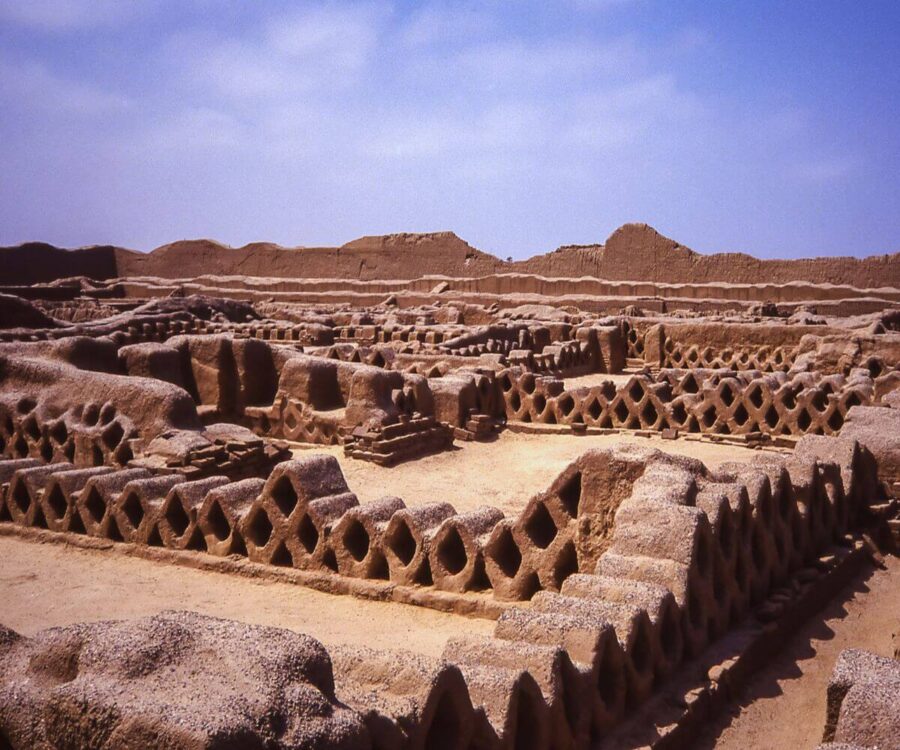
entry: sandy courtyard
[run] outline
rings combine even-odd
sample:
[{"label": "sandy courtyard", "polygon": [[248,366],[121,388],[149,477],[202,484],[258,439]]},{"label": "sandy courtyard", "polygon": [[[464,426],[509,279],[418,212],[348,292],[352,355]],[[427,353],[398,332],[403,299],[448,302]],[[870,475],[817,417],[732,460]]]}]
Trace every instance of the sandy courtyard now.
[{"label": "sandy courtyard", "polygon": [[509,515],[518,512],[532,496],[546,488],[570,462],[587,450],[610,447],[619,442],[656,448],[669,453],[698,458],[711,468],[725,462],[750,460],[758,452],[740,446],[681,440],[663,440],[659,437],[645,438],[629,434],[589,435],[584,436],[516,433],[506,430],[491,442],[456,442],[454,449],[387,468],[345,457],[342,448],[317,446],[295,449],[294,456],[326,452],[338,457],[350,489],[365,503],[390,494],[400,497],[410,506],[430,502],[449,502],[460,512],[486,505],[497,507]]},{"label": "sandy courtyard", "polygon": [[47,627],[60,626],[86,621],[140,617],[169,609],[185,609],[253,624],[272,625],[312,635],[327,645],[355,644],[384,649],[401,648],[439,657],[448,638],[465,633],[490,635],[494,624],[491,620],[468,618],[415,606],[358,599],[350,596],[328,594],[293,584],[249,579],[239,576],[193,569],[137,558],[52,543],[40,543],[0,535],[0,622],[27,636]]}]

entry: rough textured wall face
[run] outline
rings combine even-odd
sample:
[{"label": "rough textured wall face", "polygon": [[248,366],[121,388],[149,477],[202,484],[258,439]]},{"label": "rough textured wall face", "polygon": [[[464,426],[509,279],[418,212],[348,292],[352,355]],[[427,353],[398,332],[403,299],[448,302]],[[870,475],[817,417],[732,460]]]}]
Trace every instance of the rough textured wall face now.
[{"label": "rough textured wall face", "polygon": [[212,750],[219,748],[270,748],[274,750],[336,748],[347,750],[370,747],[368,734],[359,717],[336,701],[331,661],[325,648],[311,637],[276,628],[247,625],[188,612],[164,612],[158,615],[129,621],[86,624],[46,630],[29,639],[0,628],[0,738],[7,738],[14,748],[157,747]]},{"label": "rough textured wall face", "polygon": [[602,279],[676,283],[783,283],[801,280],[818,284],[848,284],[861,288],[900,287],[900,254],[864,258],[821,258],[798,260],[762,260],[740,253],[700,255],[644,224],[627,224],[615,231],[602,246],[566,247],[519,262],[508,262],[476,249],[451,232],[389,235],[359,238],[340,247],[286,248],[269,243],[256,243],[232,249],[208,240],[185,240],[165,245],[147,254],[107,247],[63,253],[52,246],[35,243],[12,248],[0,248],[0,284],[26,284],[80,275],[99,279],[141,276],[181,278],[206,274],[293,278],[351,279],[366,281],[381,279],[413,279],[428,275],[468,278],[501,273],[523,273],[565,278],[593,277]]}]

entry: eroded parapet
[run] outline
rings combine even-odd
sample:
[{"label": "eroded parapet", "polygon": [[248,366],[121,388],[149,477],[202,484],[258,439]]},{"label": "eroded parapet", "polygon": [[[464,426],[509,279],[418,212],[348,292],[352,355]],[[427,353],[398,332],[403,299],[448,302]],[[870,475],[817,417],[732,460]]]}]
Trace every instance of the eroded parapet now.
[{"label": "eroded parapet", "polygon": [[343,646],[331,649],[337,697],[361,715],[372,737],[374,747],[385,750],[427,750],[436,746],[453,750],[465,750],[471,746],[477,723],[476,716],[465,680],[458,667],[440,660],[412,654]]},{"label": "eroded parapet", "polygon": [[626,667],[626,658],[618,641],[614,625],[591,614],[572,611],[543,612],[522,608],[510,608],[500,616],[495,627],[495,637],[511,641],[559,647],[565,649],[579,674],[580,687],[589,704],[590,724],[589,734],[591,741],[598,739],[606,731],[619,722],[625,713],[628,689]]},{"label": "eroded parapet", "polygon": [[866,651],[852,649],[841,652],[828,683],[826,719],[823,741],[828,742],[843,743],[862,748],[895,748],[900,736],[900,663],[895,659],[879,656]]},{"label": "eroded parapet", "polygon": [[117,541],[124,541],[140,544],[160,544],[158,529],[158,523],[161,511],[166,498],[177,485],[185,481],[180,474],[156,476],[132,480],[126,484],[108,507],[106,516],[100,523],[100,530],[102,535]]},{"label": "eroded parapet", "polygon": [[478,668],[497,668],[514,672],[525,669],[532,676],[540,688],[549,724],[549,748],[569,748],[584,745],[589,732],[591,702],[580,673],[565,650],[559,646],[509,641],[495,638],[472,636],[448,640],[442,657],[451,663]]},{"label": "eroded parapet", "polygon": [[50,464],[41,464],[31,467],[17,469],[10,479],[7,494],[6,503],[8,512],[12,520],[20,525],[45,527],[46,523],[40,501],[46,483],[54,472],[70,470],[76,468],[70,463],[52,463]]},{"label": "eroded parapet", "polygon": [[385,533],[394,514],[406,507],[403,501],[396,497],[385,497],[363,505],[351,508],[335,523],[331,537],[332,544],[339,572],[343,575],[358,578],[388,579],[389,573],[384,544]]},{"label": "eroded parapet", "polygon": [[247,547],[245,541],[245,522],[249,513],[265,484],[263,480],[252,478],[216,487],[207,493],[198,514],[198,525],[203,535],[207,550],[211,555],[226,556],[233,554],[247,554]]},{"label": "eroded parapet", "polygon": [[489,588],[485,570],[483,552],[484,546],[497,524],[503,517],[503,512],[495,508],[483,507],[473,511],[448,517],[435,531],[428,553],[428,558],[432,577],[435,587],[450,591],[460,592]]},{"label": "eroded parapet", "polygon": [[[146,367],[162,377],[132,377],[119,370],[120,364],[114,342],[73,336],[63,341],[8,345],[0,354],[3,365],[0,385],[0,455],[12,458],[34,457],[46,462],[70,462],[81,468],[96,466],[124,466],[140,463],[158,468],[163,465],[193,478],[212,473],[214,468],[233,478],[267,472],[282,451],[274,446],[267,446],[248,429],[233,424],[203,425],[191,396],[181,387],[170,356],[156,369],[148,363]],[[152,353],[143,353],[142,361],[155,362],[160,359],[157,347],[177,358],[177,351],[157,343]],[[133,351],[124,353],[125,366],[138,355]]]},{"label": "eroded parapet", "polygon": [[661,431],[667,429],[688,433],[736,435],[766,434],[774,436],[834,435],[840,432],[850,410],[855,406],[879,403],[897,384],[896,370],[876,377],[863,369],[853,371],[849,376],[799,372],[790,377],[786,373],[763,374],[756,370],[741,372],[725,369],[662,370],[656,375],[644,374],[634,375],[624,384],[606,383],[566,390],[562,381],[515,366],[497,373],[509,421],[546,424],[583,425],[593,428]]},{"label": "eroded parapet", "polygon": [[430,584],[433,580],[430,566],[429,557],[435,534],[445,520],[455,515],[455,509],[449,503],[432,503],[410,508],[404,508],[394,514],[385,530],[384,539],[384,551],[387,559],[391,580],[405,584]]},{"label": "eroded parapet", "polygon": [[199,525],[200,512],[207,495],[212,490],[227,484],[229,480],[221,475],[192,481],[174,484],[166,495],[159,509],[156,525],[161,544],[172,549],[191,549],[203,551],[207,550],[205,536]]},{"label": "eroded parapet", "polygon": [[[517,519],[506,519],[491,509],[459,515],[447,504],[407,508],[395,497],[359,506],[333,457],[314,456],[280,465],[267,480],[185,482],[181,475],[153,475],[141,470],[82,473],[69,466],[0,466],[0,477],[20,478],[32,504],[47,486],[61,486],[70,520],[77,515],[87,533],[137,543],[247,555],[259,562],[370,577],[387,576],[393,583],[477,589],[479,555],[496,596],[516,596],[515,574],[495,580],[497,569],[515,563],[531,577],[519,596],[532,599],[531,609],[514,609],[500,619],[494,639],[454,642],[444,655],[458,664],[473,698],[485,705],[470,724],[484,746],[503,746],[509,736],[547,732],[558,747],[581,747],[616,723],[627,709],[641,704],[685,657],[699,654],[791,574],[839,539],[859,512],[853,506],[864,498],[845,493],[845,476],[852,487],[868,486],[873,468],[852,440],[831,438],[806,445],[800,457],[760,456],[747,464],[723,464],[711,472],[697,461],[634,447],[588,452],[564,470],[547,491],[534,497]],[[384,742],[407,741],[398,716],[419,716],[406,699],[385,698],[369,719],[390,714]],[[561,577],[541,578],[556,545],[572,550],[572,567]],[[179,510],[188,519],[161,533]],[[541,698],[537,701],[529,680],[536,681]],[[188,531],[194,513],[195,531]]]},{"label": "eroded parapet", "polygon": [[371,739],[361,716],[340,703],[335,694],[332,667],[327,650],[311,637],[276,628],[242,624],[189,612],[167,612],[134,620],[81,624],[45,630],[28,639],[0,627],[0,737],[13,748],[118,746],[123,747],[266,747],[278,750],[341,748],[353,750],[371,749]]},{"label": "eroded parapet", "polygon": [[124,488],[132,481],[154,478],[150,471],[143,469],[126,469],[91,477],[74,500],[78,519],[73,518],[70,526],[70,530],[97,537],[104,536],[110,528],[111,509]]}]

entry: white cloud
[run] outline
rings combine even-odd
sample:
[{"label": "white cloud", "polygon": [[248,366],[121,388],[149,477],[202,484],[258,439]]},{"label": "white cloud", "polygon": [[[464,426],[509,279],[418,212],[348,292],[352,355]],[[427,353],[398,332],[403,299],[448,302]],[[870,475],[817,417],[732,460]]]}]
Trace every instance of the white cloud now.
[{"label": "white cloud", "polygon": [[46,32],[65,32],[112,26],[137,18],[147,11],[147,3],[143,0],[0,0],[0,20],[33,28]]},{"label": "white cloud", "polygon": [[174,37],[167,47],[177,67],[183,70],[201,92],[213,91],[237,99],[265,98],[272,101],[285,100],[312,92],[332,93],[358,82],[376,53],[379,34],[386,14],[385,5],[366,4],[347,7],[320,5],[297,12],[269,17],[260,28],[237,37],[225,37],[203,32],[187,32]]},{"label": "white cloud", "polygon": [[796,164],[789,168],[789,174],[797,180],[804,183],[815,185],[826,185],[842,181],[855,171],[859,163],[859,159],[851,155],[838,156],[813,159]]},{"label": "white cloud", "polygon": [[107,91],[88,82],[60,76],[41,63],[33,61],[17,62],[0,58],[0,95],[9,107],[24,109],[38,109],[46,111],[89,116],[123,110],[130,106],[130,99],[117,93]]}]

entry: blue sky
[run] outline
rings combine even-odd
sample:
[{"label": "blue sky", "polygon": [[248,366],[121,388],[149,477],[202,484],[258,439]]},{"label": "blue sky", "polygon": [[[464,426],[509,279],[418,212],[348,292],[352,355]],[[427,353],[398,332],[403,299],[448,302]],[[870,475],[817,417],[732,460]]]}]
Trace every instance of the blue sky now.
[{"label": "blue sky", "polygon": [[601,242],[622,222],[643,221],[700,252],[745,251],[763,257],[882,253],[900,249],[900,2],[621,0],[438,2],[243,2],[224,0],[0,0],[0,245],[38,239],[66,246],[112,243],[143,250],[180,238],[209,237],[234,245],[263,239],[289,245],[339,244],[364,234],[451,229],[482,250],[519,259],[563,244]]}]

